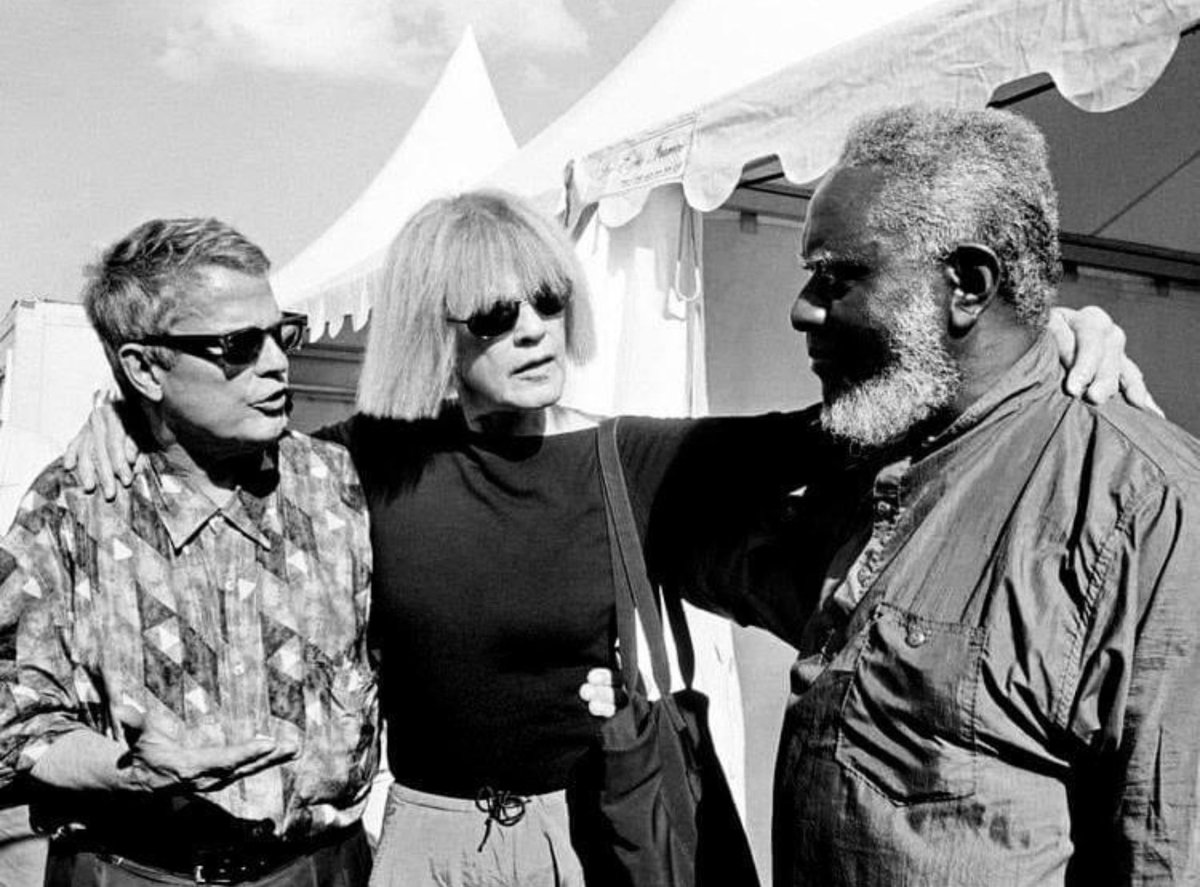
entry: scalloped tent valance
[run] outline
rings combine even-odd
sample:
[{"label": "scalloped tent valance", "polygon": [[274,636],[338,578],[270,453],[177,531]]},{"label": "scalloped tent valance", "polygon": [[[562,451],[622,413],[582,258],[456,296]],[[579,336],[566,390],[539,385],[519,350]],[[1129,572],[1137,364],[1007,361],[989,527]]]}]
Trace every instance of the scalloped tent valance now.
[{"label": "scalloped tent valance", "polygon": [[734,190],[747,163],[776,156],[786,177],[797,184],[812,181],[830,167],[850,122],[861,113],[887,105],[917,101],[967,107],[984,107],[1001,85],[1033,75],[1048,74],[1064,98],[1085,111],[1109,111],[1132,102],[1150,88],[1166,68],[1183,32],[1200,22],[1200,0],[950,0],[926,5],[880,27],[871,15],[871,0],[845,0],[835,6],[864,25],[860,32],[833,45],[808,46],[803,39],[802,20],[817,13],[817,3],[781,3],[771,28],[790,28],[797,38],[792,63],[727,95],[660,121],[652,128],[576,159],[574,182],[583,203],[599,201],[601,221],[617,227],[637,215],[654,186],[681,182],[689,205],[704,212],[720,206]]}]

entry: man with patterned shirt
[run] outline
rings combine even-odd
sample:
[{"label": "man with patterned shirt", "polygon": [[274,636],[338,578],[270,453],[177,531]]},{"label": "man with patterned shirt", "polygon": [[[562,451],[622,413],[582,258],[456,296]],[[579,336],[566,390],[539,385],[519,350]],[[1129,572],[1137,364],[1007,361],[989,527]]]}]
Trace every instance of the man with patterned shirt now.
[{"label": "man with patterned shirt", "polygon": [[86,306],[128,402],[138,412],[146,455],[135,465],[133,482],[112,500],[84,494],[74,475],[55,462],[37,479],[0,547],[0,785],[8,792],[34,791],[41,818],[54,833],[47,872],[48,885],[222,883],[348,887],[366,882],[371,857],[359,820],[377,763],[377,701],[366,647],[371,557],[365,502],[345,450],[287,430],[287,353],[304,338],[304,318],[280,314],[267,281],[268,261],[259,249],[228,226],[209,218],[146,222],[103,254],[85,291]]}]

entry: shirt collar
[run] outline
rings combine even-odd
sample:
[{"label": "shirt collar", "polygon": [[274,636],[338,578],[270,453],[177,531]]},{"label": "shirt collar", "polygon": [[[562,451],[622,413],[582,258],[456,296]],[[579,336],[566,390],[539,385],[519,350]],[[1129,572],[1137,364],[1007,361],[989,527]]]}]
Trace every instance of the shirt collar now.
[{"label": "shirt collar", "polygon": [[972,428],[1000,419],[1019,409],[1029,401],[1061,383],[1060,379],[1058,350],[1049,334],[1043,331],[1031,346],[997,381],[992,387],[973,403],[947,427],[923,440],[919,449],[926,451],[939,447],[961,436]]},{"label": "shirt collar", "polygon": [[176,550],[182,549],[209,521],[220,516],[257,544],[266,549],[271,547],[267,524],[268,502],[274,494],[278,481],[277,454],[273,450],[263,453],[262,460],[236,489],[230,499],[222,506],[197,490],[181,472],[160,452],[151,452],[148,457],[149,471],[158,488],[160,501],[159,516]]}]

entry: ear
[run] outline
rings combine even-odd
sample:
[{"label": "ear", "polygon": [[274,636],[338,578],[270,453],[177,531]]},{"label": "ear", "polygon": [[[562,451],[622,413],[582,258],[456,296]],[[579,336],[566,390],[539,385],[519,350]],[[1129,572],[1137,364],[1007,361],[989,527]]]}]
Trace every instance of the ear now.
[{"label": "ear", "polygon": [[161,378],[164,368],[155,361],[145,345],[134,343],[126,343],[118,349],[118,358],[128,383],[147,401],[156,403],[161,401],[163,397]]},{"label": "ear", "polygon": [[950,321],[952,333],[959,336],[971,330],[998,292],[1004,268],[996,254],[989,246],[973,243],[961,243],[944,259],[947,278],[952,287],[950,302]]}]

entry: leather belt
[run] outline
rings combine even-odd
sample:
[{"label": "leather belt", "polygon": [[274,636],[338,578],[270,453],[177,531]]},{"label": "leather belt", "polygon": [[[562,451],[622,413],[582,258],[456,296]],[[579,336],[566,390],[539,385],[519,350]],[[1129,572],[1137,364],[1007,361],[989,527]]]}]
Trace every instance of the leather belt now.
[{"label": "leather belt", "polygon": [[350,827],[323,834],[307,840],[293,841],[270,837],[216,845],[166,848],[139,846],[130,841],[121,841],[118,847],[114,843],[92,840],[86,831],[73,833],[57,840],[70,852],[90,852],[115,865],[161,872],[198,885],[233,885],[259,880],[321,850],[354,838],[361,830],[361,823]]}]

